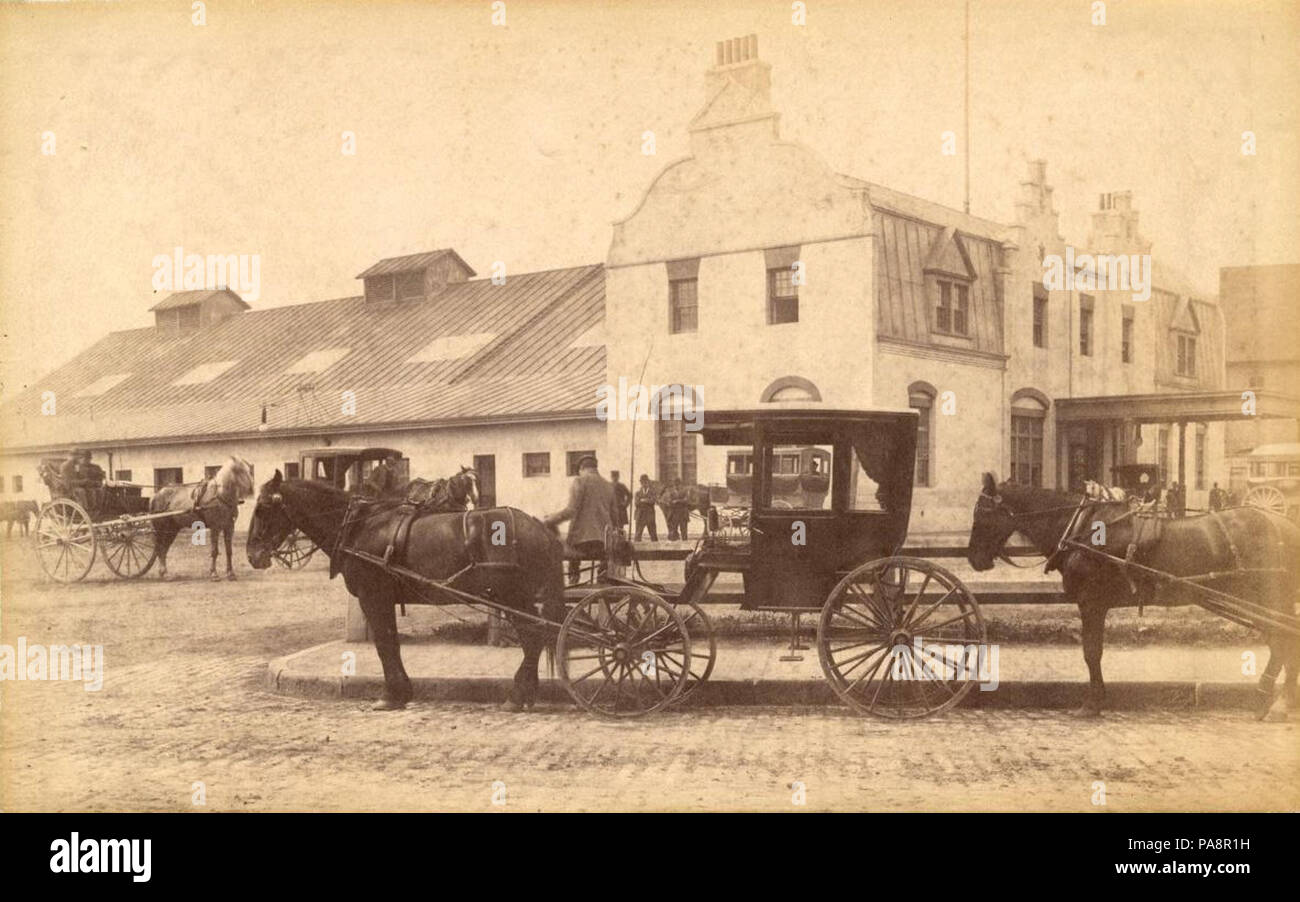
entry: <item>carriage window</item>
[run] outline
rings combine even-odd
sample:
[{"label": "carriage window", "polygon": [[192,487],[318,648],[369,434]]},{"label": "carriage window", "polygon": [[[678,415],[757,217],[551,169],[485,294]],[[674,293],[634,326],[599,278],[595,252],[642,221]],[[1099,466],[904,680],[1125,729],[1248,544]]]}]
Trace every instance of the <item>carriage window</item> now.
[{"label": "carriage window", "polygon": [[729,452],[727,459],[727,475],[752,475],[753,469],[753,457],[752,453],[739,452]]},{"label": "carriage window", "polygon": [[288,479],[298,479],[300,474],[299,465],[297,462],[284,462],[284,477]]},{"label": "carriage window", "polygon": [[204,479],[210,479],[218,473],[220,469],[220,465],[209,465],[204,467]]},{"label": "carriage window", "polygon": [[123,470],[117,470],[114,477],[116,481],[125,482],[130,482],[132,479],[132,471],[128,469]]},{"label": "carriage window", "polygon": [[770,450],[770,467],[769,495],[764,500],[764,508],[776,510],[830,510],[832,503],[830,484],[832,449],[829,445],[819,446],[777,447]]}]

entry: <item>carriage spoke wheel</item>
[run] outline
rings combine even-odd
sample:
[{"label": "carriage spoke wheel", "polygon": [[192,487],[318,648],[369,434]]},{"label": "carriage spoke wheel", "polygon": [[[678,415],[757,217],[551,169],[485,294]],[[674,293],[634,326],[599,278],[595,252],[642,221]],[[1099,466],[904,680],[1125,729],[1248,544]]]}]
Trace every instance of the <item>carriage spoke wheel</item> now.
[{"label": "carriage spoke wheel", "polygon": [[[587,595],[572,608],[561,627],[555,648],[562,683],[577,705],[604,717],[630,717],[648,714],[663,709],[680,695],[692,673],[690,634],[681,614],[655,593],[635,587],[610,586]],[[677,662],[668,668],[665,662]]]},{"label": "carriage spoke wheel", "polygon": [[974,597],[952,573],[923,559],[895,557],[869,562],[850,573],[832,591],[822,611],[817,634],[821,666],[836,695],[857,711],[891,719],[921,718],[955,707],[980,679],[989,679],[985,624]]},{"label": "carriage spoke wheel", "polygon": [[[692,651],[685,685],[673,703],[679,704],[693,694],[710,676],[715,663],[717,650],[716,637],[711,620],[700,606],[692,601],[675,605],[681,616],[692,643]],[[684,665],[680,656],[673,652],[660,652],[658,656],[657,666],[671,674],[679,673]]]},{"label": "carriage spoke wheel", "polygon": [[298,569],[304,567],[317,549],[316,545],[299,530],[292,530],[281,545],[273,554],[274,559],[282,566],[288,569]]},{"label": "carriage spoke wheel", "polygon": [[1282,491],[1275,486],[1264,485],[1251,488],[1243,499],[1244,504],[1272,511],[1285,516],[1287,511],[1287,504],[1286,497]]},{"label": "carriage spoke wheel", "polygon": [[36,530],[36,549],[43,569],[50,578],[63,583],[75,582],[84,578],[93,565],[97,550],[94,526],[88,513],[77,503],[68,499],[57,499],[43,507],[39,515]]},{"label": "carriage spoke wheel", "polygon": [[139,578],[149,571],[156,559],[156,549],[152,524],[148,522],[135,522],[124,518],[119,521],[100,525],[100,540],[104,546],[103,557],[108,567],[119,577],[127,579]]}]

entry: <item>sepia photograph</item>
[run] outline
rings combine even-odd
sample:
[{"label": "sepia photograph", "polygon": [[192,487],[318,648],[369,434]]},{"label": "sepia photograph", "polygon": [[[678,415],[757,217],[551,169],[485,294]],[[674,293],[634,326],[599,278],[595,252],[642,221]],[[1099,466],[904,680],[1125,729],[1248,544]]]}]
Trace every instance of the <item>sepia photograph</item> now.
[{"label": "sepia photograph", "polygon": [[[9,813],[397,812],[1292,813],[1300,809],[1300,145],[1300,6],[1292,0],[628,0],[131,0],[0,4],[0,810]],[[1095,852],[1098,872],[1249,874],[1250,837],[1198,829],[1194,821]],[[148,842],[113,855],[86,820],[46,838],[39,871],[149,873]]]}]

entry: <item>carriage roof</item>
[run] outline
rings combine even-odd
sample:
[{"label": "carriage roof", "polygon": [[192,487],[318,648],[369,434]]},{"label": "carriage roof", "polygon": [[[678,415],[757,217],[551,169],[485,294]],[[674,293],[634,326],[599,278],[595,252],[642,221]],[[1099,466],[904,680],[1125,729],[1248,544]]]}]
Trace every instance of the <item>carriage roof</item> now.
[{"label": "carriage roof", "polygon": [[331,458],[346,457],[378,460],[383,459],[390,455],[403,456],[401,452],[393,448],[379,447],[332,446],[319,448],[305,449],[300,452],[300,456],[310,456],[316,458]]}]

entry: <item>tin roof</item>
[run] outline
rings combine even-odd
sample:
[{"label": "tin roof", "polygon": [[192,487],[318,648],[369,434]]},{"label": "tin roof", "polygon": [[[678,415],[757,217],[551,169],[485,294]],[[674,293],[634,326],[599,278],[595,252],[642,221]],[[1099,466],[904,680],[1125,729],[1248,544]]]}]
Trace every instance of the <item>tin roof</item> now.
[{"label": "tin roof", "polygon": [[[377,306],[355,297],[250,311],[183,334],[151,328],[113,332],[6,403],[0,413],[7,425],[6,450],[19,451],[81,443],[109,444],[258,434],[265,404],[267,432],[360,431],[376,427],[429,426],[475,421],[594,416],[597,387],[606,379],[604,345],[575,346],[573,342],[604,318],[604,269],[599,264],[511,276],[502,286],[485,279],[451,284],[424,302]],[[494,337],[461,358],[427,359],[419,354],[438,338],[486,334]],[[182,378],[203,366],[233,362],[204,382]],[[321,370],[295,366],[306,355],[323,350]],[[41,415],[45,391],[56,393],[57,416]],[[344,413],[343,392],[353,392],[355,413]],[[77,396],[90,386],[104,387],[98,394]],[[126,373],[118,382],[104,377]]]}]

